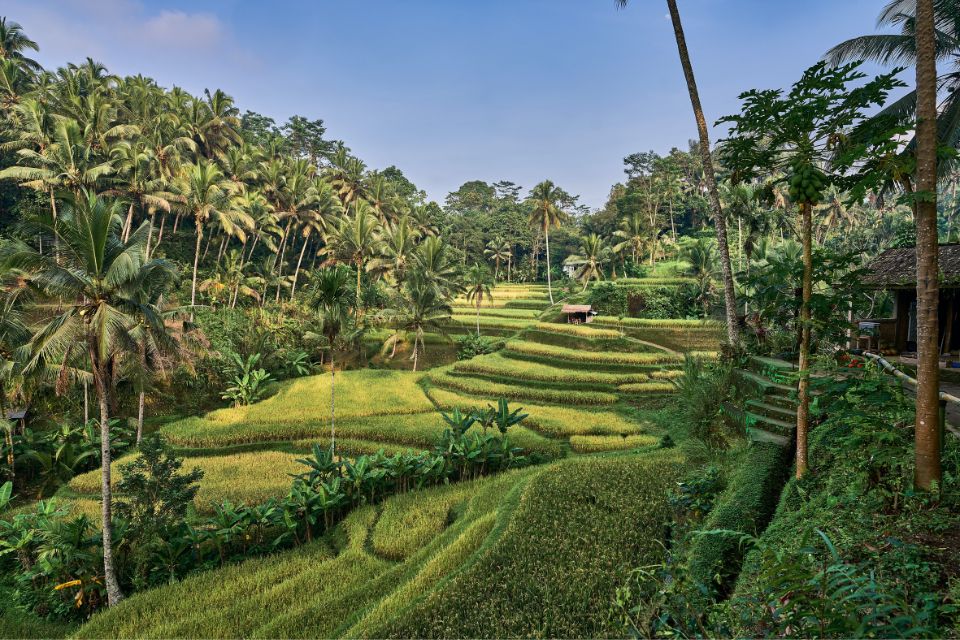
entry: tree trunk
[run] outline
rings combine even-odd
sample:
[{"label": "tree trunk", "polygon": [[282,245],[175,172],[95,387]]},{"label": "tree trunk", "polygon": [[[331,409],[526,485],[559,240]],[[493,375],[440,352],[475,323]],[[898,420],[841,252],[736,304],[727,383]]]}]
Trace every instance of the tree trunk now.
[{"label": "tree trunk", "polygon": [[476,323],[477,333],[478,339],[480,336],[480,308],[481,304],[479,296],[476,303]]},{"label": "tree trunk", "polygon": [[90,346],[91,360],[99,402],[101,437],[101,503],[103,560],[108,606],[115,606],[123,597],[116,575],[113,558],[112,503],[110,435],[108,398],[108,387],[105,379],[106,374],[95,353],[95,347]]},{"label": "tree trunk", "polygon": [[0,390],[0,420],[2,420],[5,426],[5,431],[7,450],[7,462],[9,469],[9,479],[11,483],[15,483],[16,478],[15,469],[14,440],[13,442],[13,423],[7,419],[7,413],[6,404],[4,401],[6,390]]},{"label": "tree trunk", "polygon": [[161,217],[161,221],[157,238],[157,240],[153,248],[154,251],[159,247],[163,239],[164,232],[165,228],[165,221],[168,213],[164,212]]},{"label": "tree trunk", "polygon": [[139,446],[142,440],[145,408],[145,391],[141,390],[139,393],[138,404],[138,416],[136,436],[136,444]]},{"label": "tree trunk", "polygon": [[86,379],[84,379],[83,384],[84,406],[84,425],[88,424],[90,419],[89,414],[89,404],[88,383]]},{"label": "tree trunk", "polygon": [[798,401],[796,432],[796,457],[795,472],[798,479],[804,476],[808,469],[807,442],[809,423],[809,377],[810,355],[810,302],[812,290],[812,204],[804,201],[801,205],[801,228],[803,255],[802,293],[800,319],[801,325],[801,336],[799,352],[799,368]]},{"label": "tree trunk", "polygon": [[915,484],[918,489],[930,490],[942,480],[939,404],[939,363],[938,322],[939,282],[937,212],[936,196],[937,184],[937,90],[934,9],[934,0],[917,0],[915,29],[917,58],[916,71],[917,111],[916,192],[917,329],[917,375],[915,441]]},{"label": "tree trunk", "polygon": [[721,267],[723,278],[728,340],[732,346],[738,342],[737,317],[737,307],[729,251],[725,221],[723,215],[712,162],[708,129],[700,101],[696,82],[688,52],[676,0],[666,0],[675,34],[679,55],[698,129],[704,177],[708,190],[716,232],[721,261]]},{"label": "tree trunk", "polygon": [[175,215],[174,226],[173,224],[172,234],[176,234],[181,217],[181,215],[179,212]]},{"label": "tree trunk", "polygon": [[191,306],[190,321],[194,321],[194,309],[195,305],[198,268],[200,257],[200,253],[202,238],[202,228],[198,220],[197,224],[196,233],[195,254],[192,273],[191,298]]},{"label": "tree trunk", "polygon": [[219,247],[216,262],[217,266],[219,267],[221,263],[222,258],[227,242],[227,236],[225,235],[222,239]]},{"label": "tree trunk", "polygon": [[125,220],[122,232],[122,240],[125,244],[129,238],[130,233],[132,225],[134,206],[134,202],[131,200]]},{"label": "tree trunk", "polygon": [[152,242],[153,232],[155,217],[155,211],[150,216],[150,225],[148,228],[148,236],[145,249],[145,256],[146,260],[150,260],[151,246]]},{"label": "tree trunk", "polygon": [[293,301],[298,279],[300,269],[301,269],[302,262],[307,246],[309,242],[309,238],[306,238],[301,249],[296,266],[291,289],[290,301]]},{"label": "tree trunk", "polygon": [[550,257],[549,232],[549,227],[545,225],[544,228],[545,237],[546,259],[547,282],[548,286],[548,293],[551,306],[554,302],[552,292]]}]

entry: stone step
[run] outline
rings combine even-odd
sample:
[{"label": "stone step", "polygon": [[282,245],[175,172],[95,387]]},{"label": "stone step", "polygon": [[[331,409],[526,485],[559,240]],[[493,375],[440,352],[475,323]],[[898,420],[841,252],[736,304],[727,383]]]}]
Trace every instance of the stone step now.
[{"label": "stone step", "polygon": [[747,400],[746,406],[757,410],[762,413],[764,412],[788,418],[795,419],[797,414],[795,405],[791,407],[778,405],[760,400]]},{"label": "stone step", "polygon": [[769,443],[784,447],[789,446],[791,442],[791,438],[780,434],[773,433],[754,427],[748,427],[746,430],[748,439],[754,442]]},{"label": "stone step", "polygon": [[792,393],[795,389],[793,386],[773,381],[767,378],[750,371],[742,369],[738,369],[734,372],[742,378],[757,385],[766,391],[776,391],[782,393]]},{"label": "stone step", "polygon": [[796,427],[796,423],[777,418],[756,413],[749,411],[743,411],[745,425],[749,427],[756,424],[760,424],[775,428],[790,433],[794,431]]}]

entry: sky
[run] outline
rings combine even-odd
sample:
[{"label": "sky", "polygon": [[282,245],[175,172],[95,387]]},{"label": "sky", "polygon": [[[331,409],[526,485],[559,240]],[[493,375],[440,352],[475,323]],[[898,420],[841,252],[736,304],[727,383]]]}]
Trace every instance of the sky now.
[{"label": "sky", "polygon": [[[527,188],[548,177],[592,208],[603,206],[611,185],[623,179],[623,157],[633,152],[681,147],[697,135],[665,1],[633,0],[620,11],[612,0],[139,0],[4,0],[0,13],[21,24],[42,49],[35,57],[49,69],[91,56],[119,75],[144,74],[166,87],[178,85],[194,93],[220,88],[234,97],[239,109],[259,112],[282,122],[294,114],[325,120],[328,137],[341,140],[371,168],[399,167],[417,186],[439,201],[467,180],[510,180]],[[708,122],[737,111],[737,95],[747,89],[789,86],[834,43],[872,31],[883,0],[678,0],[686,35]]]}]

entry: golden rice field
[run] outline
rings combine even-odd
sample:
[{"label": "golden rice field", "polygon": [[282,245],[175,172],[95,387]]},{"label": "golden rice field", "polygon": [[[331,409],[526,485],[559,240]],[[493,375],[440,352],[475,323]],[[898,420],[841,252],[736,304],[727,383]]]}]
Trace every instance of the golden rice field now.
[{"label": "golden rice field", "polygon": [[598,364],[633,365],[668,364],[678,364],[683,360],[675,354],[667,352],[646,352],[642,353],[597,351],[586,351],[522,340],[512,340],[505,345],[506,350],[520,354],[566,360],[573,363]]},{"label": "golden rice field", "polygon": [[501,474],[493,477],[389,498],[383,505],[358,508],[341,524],[336,550],[322,543],[193,575],[178,583],[142,592],[97,615],[77,632],[77,637],[374,637],[487,637],[495,627],[504,636],[601,637],[616,632],[606,608],[629,566],[655,564],[663,560],[662,524],[669,511],[665,496],[685,465],[679,452],[674,449],[602,459],[578,458]]},{"label": "golden rice field", "polygon": [[558,367],[540,363],[508,358],[498,353],[494,353],[459,362],[453,365],[453,370],[458,372],[482,374],[493,376],[506,376],[547,383],[563,384],[567,383],[616,385],[645,382],[666,372],[653,371],[641,373],[611,373]]},{"label": "golden rice field", "polygon": [[615,394],[601,391],[586,391],[546,388],[539,386],[525,386],[497,382],[485,379],[453,375],[447,372],[439,372],[430,374],[429,379],[433,385],[473,395],[492,397],[500,397],[509,399],[582,405],[599,405],[616,403],[618,399]]},{"label": "golden rice field", "polygon": [[[534,309],[513,309],[501,307],[482,306],[480,309],[480,316],[525,319],[533,321],[539,316],[540,312]],[[461,306],[453,305],[453,315],[465,315],[476,314],[476,308],[472,306],[466,305]]]},{"label": "golden rice field", "polygon": [[449,324],[468,327],[476,327],[479,321],[480,328],[493,328],[512,329],[518,331],[529,327],[534,320],[521,318],[515,318],[481,315],[478,320],[477,315],[461,314],[453,314],[449,320]]},{"label": "golden rice field", "polygon": [[538,322],[534,325],[534,329],[578,337],[604,339],[617,339],[621,338],[620,332],[612,329],[596,328],[589,324],[571,324]]},{"label": "golden rice field", "polygon": [[[252,452],[184,458],[183,467],[186,472],[198,466],[204,473],[195,502],[198,511],[210,512],[215,505],[225,502],[255,504],[263,502],[270,498],[280,498],[288,492],[292,481],[291,474],[301,473],[305,468],[296,462],[297,458],[304,457],[304,453],[291,453],[275,451],[256,451]],[[96,500],[100,491],[100,471],[96,470],[73,477],[68,487],[79,494],[93,496]],[[133,460],[132,455],[113,462],[111,466],[114,487],[122,474],[122,467]]]},{"label": "golden rice field", "polygon": [[613,435],[579,435],[571,436],[570,441],[571,449],[579,453],[592,453],[621,450],[628,450],[657,445],[659,441],[657,437],[645,434],[619,436]]}]

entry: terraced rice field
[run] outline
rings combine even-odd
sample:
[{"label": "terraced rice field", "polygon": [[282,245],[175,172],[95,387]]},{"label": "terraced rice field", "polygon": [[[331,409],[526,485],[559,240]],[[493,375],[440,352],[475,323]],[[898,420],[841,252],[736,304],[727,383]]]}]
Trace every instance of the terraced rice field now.
[{"label": "terraced rice field", "polygon": [[612,596],[631,566],[660,563],[664,554],[662,522],[669,516],[666,493],[683,472],[684,462],[677,448],[609,458],[573,458],[483,479],[389,498],[384,504],[354,510],[331,539],[291,551],[198,574],[178,583],[137,594],[101,613],[80,629],[76,637],[283,637],[488,637],[495,619],[499,636],[602,637],[619,632],[607,613]]}]

